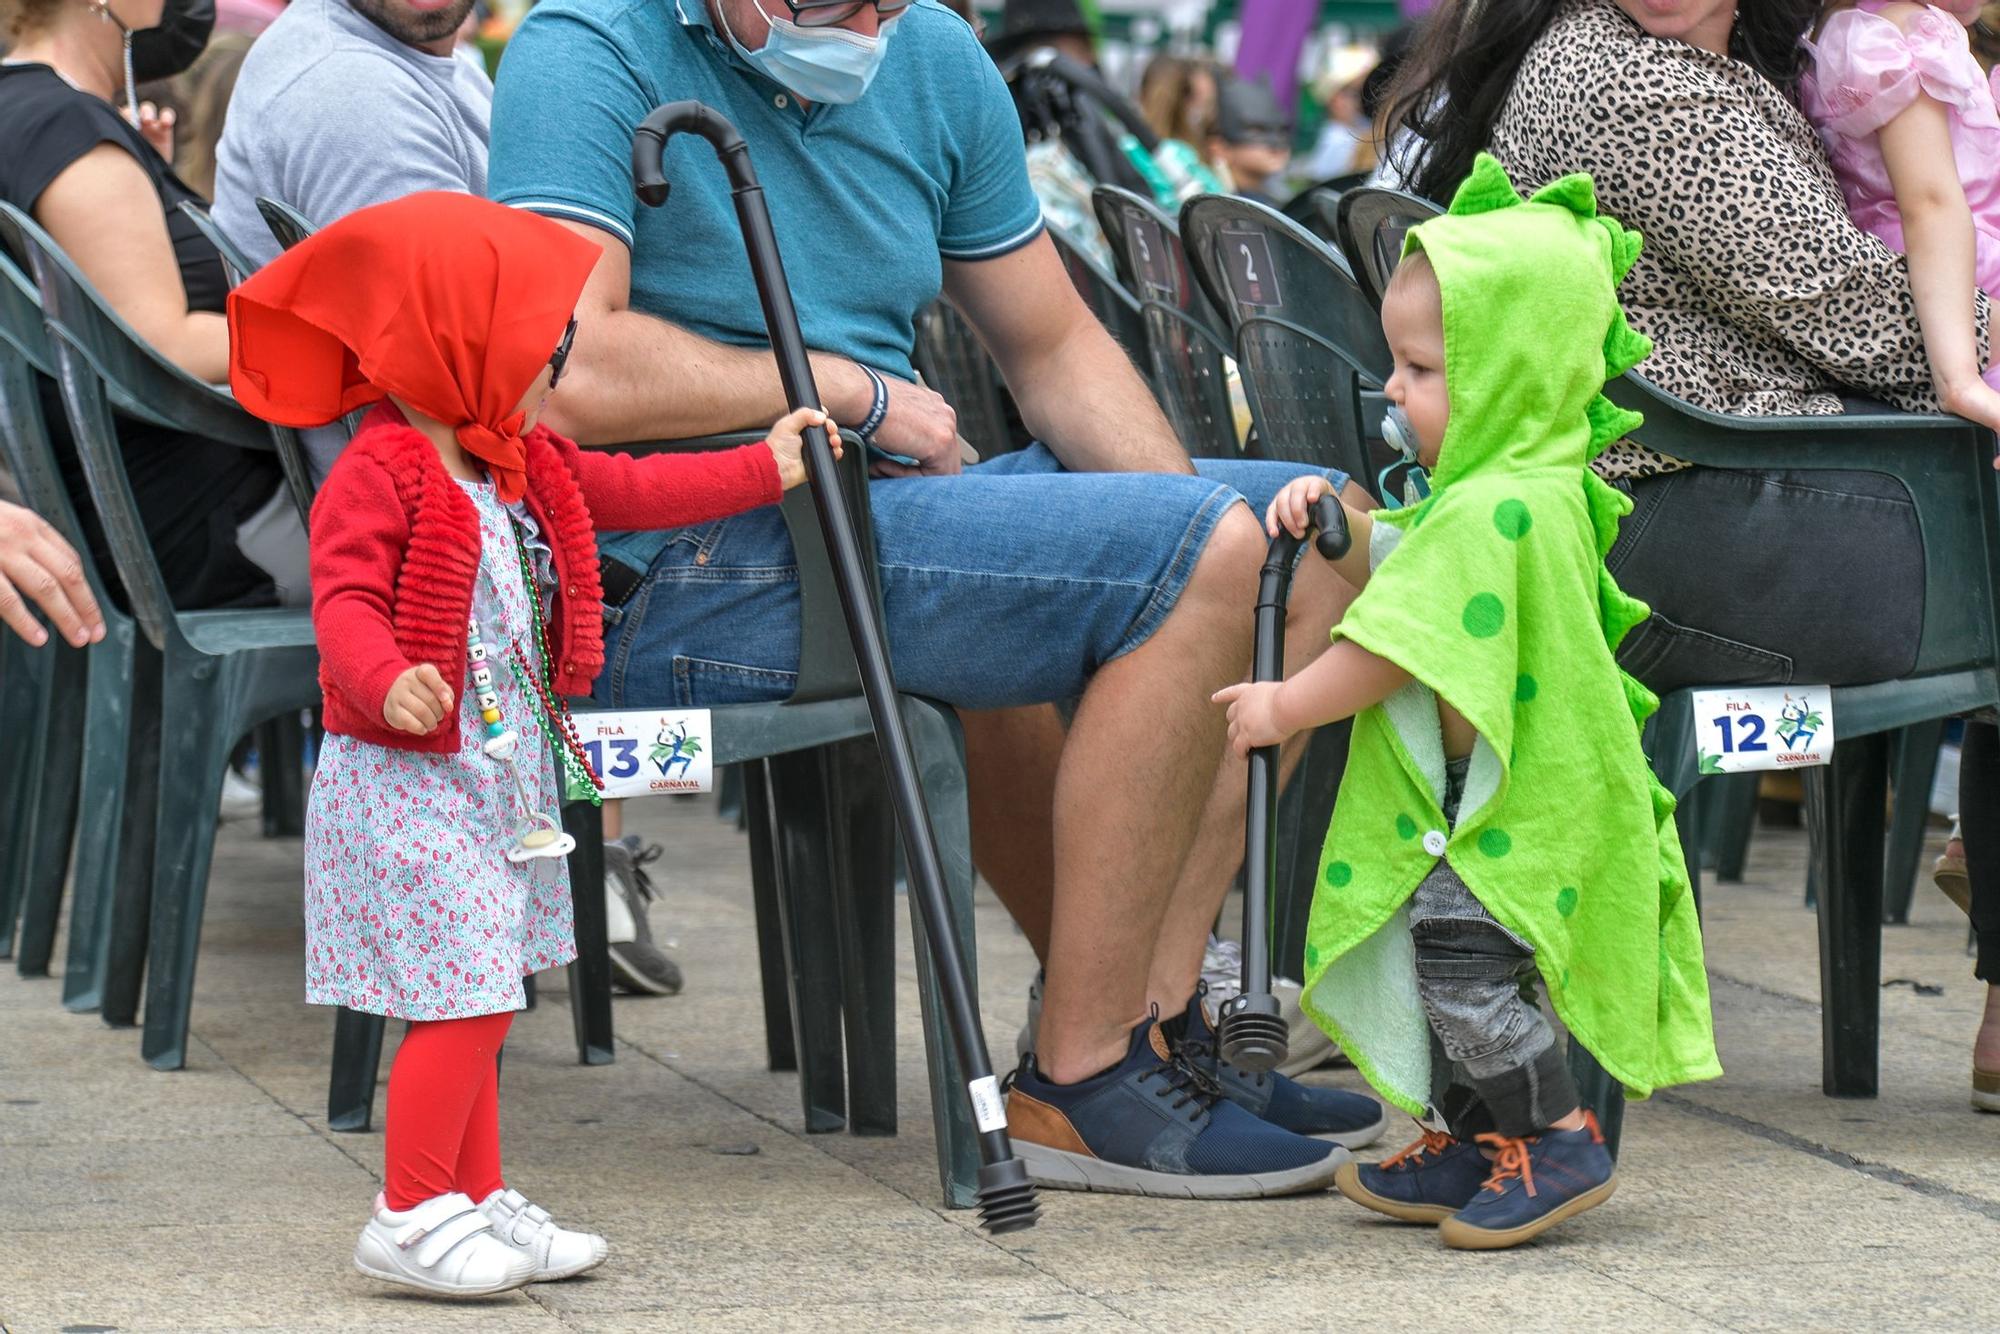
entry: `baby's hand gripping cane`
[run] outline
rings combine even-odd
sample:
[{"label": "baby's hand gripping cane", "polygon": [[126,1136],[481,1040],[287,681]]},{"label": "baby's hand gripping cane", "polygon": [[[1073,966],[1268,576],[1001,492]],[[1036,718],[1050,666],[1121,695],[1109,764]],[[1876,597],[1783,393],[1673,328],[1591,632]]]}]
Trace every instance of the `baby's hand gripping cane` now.
[{"label": "baby's hand gripping cane", "polygon": [[[1038,1216],[1035,1190],[1010,1144],[973,995],[951,922],[940,862],[862,556],[824,426],[812,426],[804,432],[806,466],[867,701],[889,779],[897,821],[960,1066],[969,1078],[968,1094],[980,1132],[979,1202],[982,1226],[994,1234],[1031,1227]],[[657,208],[670,192],[662,166],[664,142],[678,132],[693,132],[708,140],[727,172],[752,271],[789,406],[794,410],[820,403],[767,206],[743,139],[728,119],[699,102],[685,101],[658,106],[635,131],[633,146],[634,187],[641,202]]]},{"label": "baby's hand gripping cane", "polygon": [[[1246,1072],[1265,1072],[1278,1066],[1288,1053],[1288,1029],[1270,985],[1269,928],[1270,887],[1275,875],[1275,829],[1278,798],[1278,746],[1257,748],[1250,753],[1245,846],[1241,993],[1221,1005],[1220,1040],[1223,1058]],[[1305,540],[1282,529],[1270,544],[1261,572],[1255,614],[1253,681],[1282,681],[1286,610],[1293,569]],[[1344,512],[1336,495],[1326,494],[1315,503],[1312,528],[1317,530],[1315,546],[1322,557],[1334,561],[1347,553],[1351,540]]]}]

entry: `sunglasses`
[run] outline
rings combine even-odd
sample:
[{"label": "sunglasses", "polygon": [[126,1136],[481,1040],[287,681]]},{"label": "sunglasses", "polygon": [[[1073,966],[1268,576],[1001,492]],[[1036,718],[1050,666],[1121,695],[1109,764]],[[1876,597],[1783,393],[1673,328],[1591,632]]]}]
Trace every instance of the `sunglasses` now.
[{"label": "sunglasses", "polygon": [[[834,26],[845,22],[870,6],[870,0],[784,0],[796,24],[802,28],[817,28]],[[908,7],[910,0],[871,0],[878,19],[884,21],[897,17]]]},{"label": "sunglasses", "polygon": [[572,346],[578,323],[573,315],[568,321],[559,345],[549,359],[550,374],[549,389],[552,392],[561,379],[571,352]]}]

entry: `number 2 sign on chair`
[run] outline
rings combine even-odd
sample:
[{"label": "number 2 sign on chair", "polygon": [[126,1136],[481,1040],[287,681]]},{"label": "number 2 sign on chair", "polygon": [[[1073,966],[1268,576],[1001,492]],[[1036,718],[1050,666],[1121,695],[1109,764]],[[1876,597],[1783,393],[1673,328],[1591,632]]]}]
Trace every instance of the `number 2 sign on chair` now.
[{"label": "number 2 sign on chair", "polygon": [[593,769],[603,780],[602,796],[612,799],[705,792],[712,788],[712,770],[710,718],[707,710],[679,710],[580,712],[576,715],[577,732]]},{"label": "number 2 sign on chair", "polygon": [[1835,739],[1829,687],[1795,685],[1791,686],[1700,691],[1693,694],[1699,772],[1706,774],[1785,769],[1829,763]]}]

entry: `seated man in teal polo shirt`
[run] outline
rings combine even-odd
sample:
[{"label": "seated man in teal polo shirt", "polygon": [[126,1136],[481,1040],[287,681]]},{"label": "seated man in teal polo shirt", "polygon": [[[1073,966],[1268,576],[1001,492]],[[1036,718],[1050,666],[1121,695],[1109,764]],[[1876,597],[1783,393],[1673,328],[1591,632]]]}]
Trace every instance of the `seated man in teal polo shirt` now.
[{"label": "seated man in teal polo shirt", "polygon": [[[488,183],[495,199],[561,220],[602,247],[551,423],[588,444],[692,436],[768,423],[785,407],[725,180],[707,144],[686,136],[666,145],[667,205],[638,207],[630,178],[631,131],[657,103],[695,98],[724,112],[744,134],[765,187],[824,401],[835,418],[914,466],[879,461],[872,494],[885,609],[900,686],[962,710],[973,779],[974,856],[1046,964],[1045,1004],[1008,1105],[1015,1141],[1033,1174],[1050,1185],[1188,1197],[1237,1197],[1323,1188],[1352,1145],[1381,1133],[1381,1108],[1361,1096],[1246,1075],[1219,1061],[1196,987],[1204,943],[1240,854],[1244,780],[1209,694],[1246,674],[1262,507],[1300,468],[1260,462],[1191,464],[1137,373],[1076,295],[1042,230],[1014,108],[996,71],[961,18],[926,0],[543,0],[510,43],[496,89]],[[595,693],[609,707],[778,701],[791,693],[799,658],[798,577],[783,519],[773,508],[690,529],[607,540],[607,665]],[[961,471],[953,414],[911,371],[915,317],[943,288],[990,348],[1040,445]],[[1322,648],[1342,590],[1322,562],[1307,562],[1293,597],[1300,655]],[[1079,701],[1066,735],[1049,704]]]}]

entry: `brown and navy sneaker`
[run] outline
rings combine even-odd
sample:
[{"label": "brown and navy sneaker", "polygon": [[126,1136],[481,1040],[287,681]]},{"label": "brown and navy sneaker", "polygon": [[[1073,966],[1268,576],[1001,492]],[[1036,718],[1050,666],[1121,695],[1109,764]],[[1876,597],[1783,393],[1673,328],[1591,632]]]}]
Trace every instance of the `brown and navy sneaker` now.
[{"label": "brown and navy sneaker", "polygon": [[1212,1078],[1169,1047],[1153,1018],[1135,1028],[1125,1060],[1077,1084],[1058,1085],[1042,1078],[1030,1053],[1009,1078],[1009,1135],[1031,1178],[1044,1187],[1175,1198],[1234,1199],[1285,1195],[1325,1189],[1349,1154],[1336,1144],[1291,1133],[1262,1120],[1230,1101]]},{"label": "brown and navy sneaker", "polygon": [[1489,1176],[1467,1205],[1439,1225],[1445,1245],[1457,1249],[1502,1249],[1517,1246],[1610,1198],[1616,1186],[1615,1167],[1593,1112],[1584,1112],[1585,1126],[1572,1131],[1548,1130],[1528,1139],[1481,1133],[1476,1139],[1495,1153]]}]

